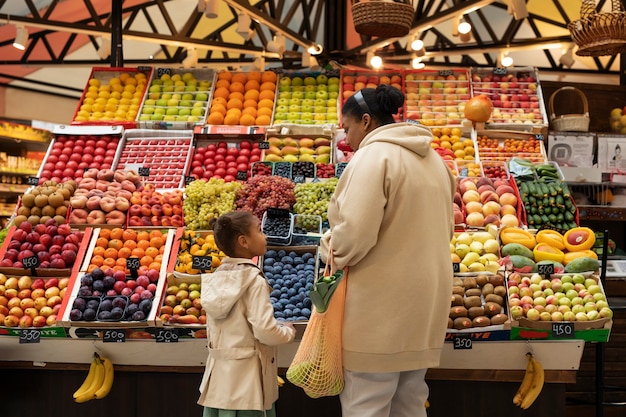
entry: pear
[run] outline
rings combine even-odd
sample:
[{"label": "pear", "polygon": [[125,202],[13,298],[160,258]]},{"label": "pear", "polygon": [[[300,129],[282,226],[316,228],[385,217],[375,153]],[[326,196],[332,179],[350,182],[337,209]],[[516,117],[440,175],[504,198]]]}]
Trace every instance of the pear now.
[{"label": "pear", "polygon": [[326,164],[330,162],[330,156],[329,154],[325,154],[323,155],[318,155],[315,159],[315,163],[319,163]]}]

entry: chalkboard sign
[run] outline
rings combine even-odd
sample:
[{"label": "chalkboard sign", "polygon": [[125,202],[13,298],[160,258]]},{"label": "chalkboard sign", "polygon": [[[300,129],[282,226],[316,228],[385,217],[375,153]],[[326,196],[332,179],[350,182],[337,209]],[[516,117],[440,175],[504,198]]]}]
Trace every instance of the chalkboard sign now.
[{"label": "chalkboard sign", "polygon": [[127,268],[132,271],[133,270],[138,270],[140,266],[140,259],[138,258],[133,258],[127,258],[126,265],[127,263]]},{"label": "chalkboard sign", "polygon": [[496,75],[506,75],[508,74],[508,70],[507,69],[502,67],[498,67],[493,69],[493,74]]},{"label": "chalkboard sign", "polygon": [[263,150],[268,149],[269,149],[269,142],[268,142],[262,141],[264,142],[259,142],[259,149]]},{"label": "chalkboard sign", "polygon": [[289,218],[290,216],[290,212],[288,209],[276,208],[270,208],[272,207],[268,208],[267,209],[266,213],[268,218]]},{"label": "chalkboard sign", "polygon": [[573,322],[552,322],[552,334],[553,338],[558,339],[571,339],[575,337],[575,331]]},{"label": "chalkboard sign", "polygon": [[453,262],[452,265],[453,269],[453,273],[459,273],[460,271],[460,263],[456,262]]},{"label": "chalkboard sign", "polygon": [[22,259],[22,262],[24,269],[31,269],[39,267],[40,264],[37,256],[31,256]]},{"label": "chalkboard sign", "polygon": [[543,141],[545,138],[543,134],[536,134],[535,137],[536,141],[537,140]]},{"label": "chalkboard sign", "polygon": [[203,271],[208,270],[210,270],[212,266],[212,257],[210,256],[192,256],[192,268],[195,269]]},{"label": "chalkboard sign", "polygon": [[456,350],[467,350],[472,349],[472,340],[469,334],[456,334],[453,338],[453,349]]},{"label": "chalkboard sign", "polygon": [[139,167],[138,170],[138,174],[143,177],[149,177],[150,175],[150,168],[148,167]]},{"label": "chalkboard sign", "polygon": [[41,333],[39,329],[22,329],[19,334],[19,342],[20,344],[27,343],[40,343],[40,341]]},{"label": "chalkboard sign", "polygon": [[439,73],[440,76],[442,76],[446,77],[454,74],[452,70],[440,70]]},{"label": "chalkboard sign", "polygon": [[293,177],[293,182],[297,184],[300,183],[304,183],[305,181],[305,177],[302,175],[298,175]]},{"label": "chalkboard sign", "polygon": [[167,75],[171,75],[171,69],[169,68],[157,68],[157,78],[161,78],[161,76],[167,74]]},{"label": "chalkboard sign", "polygon": [[246,181],[247,179],[247,172],[245,171],[238,171],[236,175],[236,179],[242,181]]},{"label": "chalkboard sign", "polygon": [[39,183],[39,178],[37,177],[33,177],[29,176],[26,181],[27,185],[33,186],[37,186]]},{"label": "chalkboard sign", "polygon": [[167,329],[160,328],[156,330],[155,338],[156,343],[177,343],[179,339],[177,329]]},{"label": "chalkboard sign", "polygon": [[538,274],[546,276],[546,279],[550,279],[549,276],[553,274],[554,274],[554,264],[540,264],[538,265],[537,266],[538,270]]},{"label": "chalkboard sign", "polygon": [[335,169],[335,176],[336,178],[340,178],[347,165],[347,162],[339,162],[341,163],[337,163]]},{"label": "chalkboard sign", "polygon": [[197,179],[193,176],[185,176],[185,185],[188,185]]},{"label": "chalkboard sign", "polygon": [[109,329],[111,330],[104,330],[103,333],[103,342],[105,342],[120,343],[125,342],[125,331],[123,330]]}]

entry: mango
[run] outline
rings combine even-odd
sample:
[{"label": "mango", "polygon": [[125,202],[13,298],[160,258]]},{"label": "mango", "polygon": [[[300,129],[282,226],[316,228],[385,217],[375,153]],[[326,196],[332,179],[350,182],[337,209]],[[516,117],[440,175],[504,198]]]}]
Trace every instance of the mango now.
[{"label": "mango", "polygon": [[298,148],[297,147],[289,146],[285,146],[281,149],[281,153],[283,156],[288,155],[298,155],[300,152]]},{"label": "mango", "polygon": [[328,154],[324,154],[326,155],[318,155],[315,159],[315,163],[330,163],[330,155]]},{"label": "mango", "polygon": [[535,262],[529,258],[519,255],[509,255],[509,258],[515,268],[522,268],[526,266],[532,267],[531,268],[531,272],[537,272],[537,267]]},{"label": "mango", "polygon": [[331,150],[331,147],[329,146],[319,146],[317,147],[316,148],[316,153],[319,155],[326,154],[330,154]]},{"label": "mango", "polygon": [[282,152],[281,149],[275,146],[270,146],[265,152],[266,155],[270,154],[280,156],[282,156]]},{"label": "mango", "polygon": [[501,250],[502,257],[503,256],[518,255],[523,256],[532,260],[534,260],[534,255],[532,251],[526,247],[518,243],[508,243],[503,246]]},{"label": "mango", "polygon": [[580,257],[575,259],[574,259],[565,265],[565,272],[570,273],[574,273],[594,271],[598,270],[600,266],[598,260],[590,257]]},{"label": "mango", "polygon": [[311,148],[314,146],[314,142],[312,139],[308,138],[301,138],[299,141],[299,146],[302,148]]},{"label": "mango", "polygon": [[315,150],[311,148],[302,148],[301,146],[300,151],[299,149],[301,155],[305,155],[303,154],[310,155],[315,155]]},{"label": "mango", "polygon": [[299,157],[299,161],[302,162],[310,162],[314,163],[315,161],[315,159],[313,155],[307,154],[301,154]]},{"label": "mango", "polygon": [[265,159],[265,161],[274,162],[279,162],[283,160],[283,159],[281,156],[273,154],[266,154]]},{"label": "mango", "polygon": [[270,137],[272,138],[268,138],[268,143],[269,141],[270,146],[274,146],[280,148],[283,144],[283,143],[282,139],[274,137]]},{"label": "mango", "polygon": [[321,137],[319,137],[315,139],[314,142],[315,147],[324,146],[330,146],[331,143],[329,139],[327,138]]},{"label": "mango", "polygon": [[283,147],[298,147],[298,142],[296,139],[290,138],[284,138],[283,141]]},{"label": "mango", "polygon": [[283,161],[288,162],[298,162],[299,159],[298,156],[294,155],[286,155],[283,157]]}]

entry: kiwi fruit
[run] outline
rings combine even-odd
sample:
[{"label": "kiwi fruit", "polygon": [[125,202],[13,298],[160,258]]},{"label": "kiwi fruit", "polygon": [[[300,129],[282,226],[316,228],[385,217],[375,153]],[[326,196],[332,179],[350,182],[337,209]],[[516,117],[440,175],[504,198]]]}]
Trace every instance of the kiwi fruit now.
[{"label": "kiwi fruit", "polygon": [[501,285],[494,287],[493,293],[502,297],[505,297],[507,292],[506,289],[507,288],[503,285]]},{"label": "kiwi fruit", "polygon": [[479,296],[482,294],[480,289],[478,288],[470,288],[472,289],[468,289],[465,291],[465,295],[466,297],[475,296]]},{"label": "kiwi fruit", "polygon": [[66,216],[56,215],[52,218],[54,218],[58,226],[59,225],[64,224],[66,221]]},{"label": "kiwi fruit", "polygon": [[22,223],[26,221],[28,221],[28,217],[24,215],[18,215],[14,218],[14,222],[16,226],[18,226]]},{"label": "kiwi fruit", "polygon": [[465,297],[464,302],[465,307],[467,308],[474,307],[478,307],[482,305],[482,300],[480,296],[472,296],[468,297]]},{"label": "kiwi fruit", "polygon": [[66,216],[68,209],[66,206],[61,206],[56,208],[55,213],[56,215],[65,216]]},{"label": "kiwi fruit", "polygon": [[486,295],[491,294],[494,292],[494,288],[493,284],[489,283],[487,283],[482,286],[481,291],[482,295]]},{"label": "kiwi fruit", "polygon": [[465,287],[464,286],[464,284],[463,279],[456,277],[454,277],[453,280],[453,286]]},{"label": "kiwi fruit", "polygon": [[507,315],[502,313],[499,313],[491,317],[491,324],[497,325],[505,323],[508,319]]},{"label": "kiwi fruit", "polygon": [[481,274],[476,277],[476,281],[477,285],[482,287],[487,283],[489,282],[489,277],[485,274]]},{"label": "kiwi fruit", "polygon": [[485,301],[488,302],[493,302],[497,304],[502,306],[504,302],[503,296],[502,298],[501,296],[494,294],[489,294],[485,296]]},{"label": "kiwi fruit", "polygon": [[30,216],[41,216],[42,214],[42,208],[37,206],[33,206],[30,210]]},{"label": "kiwi fruit", "polygon": [[458,294],[462,296],[464,295],[465,291],[466,290],[462,287],[460,287],[454,286],[452,290],[453,295],[454,294]]},{"label": "kiwi fruit", "polygon": [[472,327],[472,322],[469,318],[465,317],[457,317],[454,321],[454,328],[458,330],[466,329]]},{"label": "kiwi fruit", "polygon": [[484,305],[485,314],[489,317],[490,317],[502,312],[502,306],[497,304],[498,303],[490,302],[486,302]]},{"label": "kiwi fruit", "polygon": [[454,327],[454,323],[452,319],[450,318],[448,318],[448,323],[447,328],[449,329],[453,329]]},{"label": "kiwi fruit", "polygon": [[483,327],[488,326],[492,323],[491,322],[489,318],[485,316],[477,316],[479,317],[475,317],[472,321],[472,325],[475,327]]},{"label": "kiwi fruit", "polygon": [[463,300],[463,296],[459,294],[453,294],[451,298],[451,306],[463,306],[464,304]]},{"label": "kiwi fruit", "polygon": [[479,307],[472,307],[468,309],[468,317],[473,319],[474,318],[480,316],[484,316],[485,314],[484,308],[481,306]]},{"label": "kiwi fruit", "polygon": [[465,289],[476,288],[477,286],[477,284],[475,278],[471,277],[466,277],[463,282]]},{"label": "kiwi fruit", "polygon": [[466,317],[468,313],[467,309],[465,307],[461,306],[455,306],[450,309],[449,317],[454,319],[458,317]]},{"label": "kiwi fruit", "polygon": [[500,274],[497,274],[490,276],[489,281],[491,283],[495,286],[493,287],[499,286],[504,284],[504,277]]},{"label": "kiwi fruit", "polygon": [[35,197],[35,206],[42,208],[48,204],[48,196],[44,194],[40,194]]},{"label": "kiwi fruit", "polygon": [[34,226],[40,223],[40,217],[35,215],[32,215],[28,217],[27,221],[30,223]]}]

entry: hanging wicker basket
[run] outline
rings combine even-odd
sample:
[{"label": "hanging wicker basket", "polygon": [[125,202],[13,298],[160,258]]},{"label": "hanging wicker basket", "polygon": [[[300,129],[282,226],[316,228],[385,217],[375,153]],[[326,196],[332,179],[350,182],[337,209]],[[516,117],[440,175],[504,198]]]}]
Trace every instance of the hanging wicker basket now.
[{"label": "hanging wicker basket", "polygon": [[415,11],[413,6],[409,0],[401,0],[397,1],[387,0],[352,0],[352,12],[354,24],[356,31],[363,35],[382,37],[401,37],[408,34],[412,25]]},{"label": "hanging wicker basket", "polygon": [[[590,119],[588,109],[588,102],[584,93],[580,90],[571,86],[566,86],[558,89],[550,96],[548,106],[550,117],[550,122],[552,125],[553,130],[558,131],[566,132],[570,131],[575,132],[588,132]],[[566,90],[573,91],[581,98],[583,105],[583,114],[574,114],[556,115],[554,108],[554,100],[558,93]]]},{"label": "hanging wicker basket", "polygon": [[567,26],[571,34],[571,37],[578,47],[576,54],[580,56],[612,56],[626,51],[626,14],[624,11],[621,0],[611,0],[612,6],[612,12],[606,12],[598,13],[596,9],[596,0],[583,0],[581,7],[581,16],[579,20],[572,21]]}]

